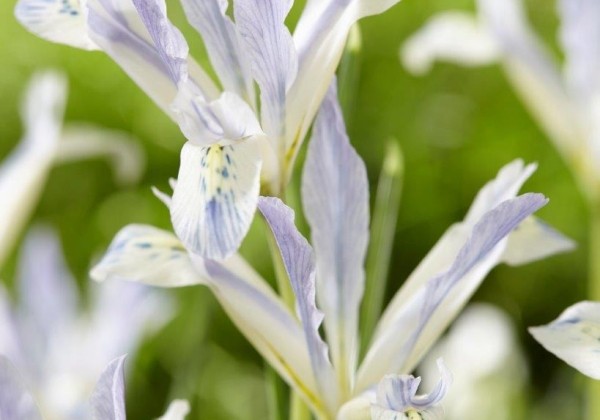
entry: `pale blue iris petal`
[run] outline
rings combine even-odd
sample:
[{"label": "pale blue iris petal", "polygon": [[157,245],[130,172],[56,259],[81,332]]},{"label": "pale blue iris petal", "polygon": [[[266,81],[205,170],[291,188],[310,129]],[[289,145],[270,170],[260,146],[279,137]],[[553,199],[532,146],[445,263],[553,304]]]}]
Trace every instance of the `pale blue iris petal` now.
[{"label": "pale blue iris petal", "polygon": [[249,64],[243,54],[235,25],[226,13],[228,6],[228,0],[183,0],[182,4],[190,24],[200,33],[203,39],[212,64],[225,90],[230,91],[247,98],[252,102],[254,97],[254,93]]},{"label": "pale blue iris petal", "polygon": [[584,374],[595,379],[600,379],[600,303],[584,301],[567,308],[556,320],[547,325],[528,329],[534,338],[548,350]]},{"label": "pale blue iris petal", "polygon": [[288,90],[297,75],[297,55],[291,35],[284,22],[292,3],[292,0],[234,0],[234,17],[244,50],[248,55],[251,65],[251,71],[261,90],[261,100],[262,124],[268,136],[274,141],[278,141],[284,133],[286,99]]},{"label": "pale blue iris petal", "polygon": [[257,146],[251,139],[229,146],[198,147],[186,142],[182,150],[180,169],[170,208],[172,221],[175,231],[188,250],[205,258],[222,259],[231,255],[238,249],[250,226],[256,209],[260,185],[260,174],[261,162]]},{"label": "pale blue iris petal", "polygon": [[18,419],[21,420],[43,420],[36,406],[34,399],[27,389],[17,370],[6,357],[0,355],[0,418],[8,420]]},{"label": "pale blue iris petal", "polygon": [[87,33],[87,26],[80,1],[76,0],[20,0],[15,7],[15,15],[18,21],[27,29],[34,34],[50,41],[85,49],[93,50],[98,48],[94,42],[90,39]]},{"label": "pale blue iris petal", "polygon": [[121,356],[110,363],[100,377],[91,396],[90,401],[94,420],[126,420],[124,386],[124,366],[125,356]]},{"label": "pale blue iris petal", "polygon": [[420,288],[402,308],[394,319],[386,327],[369,351],[359,371],[359,389],[364,389],[372,384],[374,379],[388,372],[412,370],[428,348],[447,326],[474,291],[487,272],[496,264],[503,249],[500,245],[508,234],[526,218],[548,202],[543,195],[530,193],[504,202],[484,215],[473,228],[470,237],[459,252],[452,265],[447,271],[432,278]]},{"label": "pale blue iris petal", "polygon": [[339,105],[334,81],[316,119],[303,173],[302,184],[303,209],[310,225],[312,242],[316,252],[317,280],[319,303],[325,314],[325,323],[334,362],[339,370],[347,370],[346,378],[350,379],[354,373],[358,347],[358,312],[364,289],[364,265],[369,233],[369,200],[367,175],[364,163],[350,144]]},{"label": "pale blue iris petal", "polygon": [[316,307],[315,263],[312,249],[306,240],[297,230],[294,224],[294,212],[276,197],[260,197],[258,206],[270,227],[276,240],[294,292],[311,358],[312,367],[322,393],[328,398],[330,403],[334,404],[337,397],[335,390],[335,383],[332,366],[329,360],[327,344],[323,340],[319,333],[319,328],[323,320],[323,313]]}]

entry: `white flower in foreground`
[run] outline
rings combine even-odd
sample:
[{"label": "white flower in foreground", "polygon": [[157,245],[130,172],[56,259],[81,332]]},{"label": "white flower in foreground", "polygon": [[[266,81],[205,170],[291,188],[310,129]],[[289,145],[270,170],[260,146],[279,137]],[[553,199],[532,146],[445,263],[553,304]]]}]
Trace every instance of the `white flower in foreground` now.
[{"label": "white flower in foreground", "polygon": [[[78,418],[92,418],[96,420],[126,420],[125,404],[124,365],[125,356],[121,356],[109,363],[100,376],[91,395],[89,407],[82,402],[81,406],[85,406],[85,411]],[[47,413],[43,412],[43,418],[36,405],[34,397],[29,393],[25,382],[14,365],[5,357],[0,354],[0,418],[4,420],[40,420],[46,417]],[[184,400],[174,400],[170,405],[166,413],[157,420],[183,420],[190,410],[188,402]]]},{"label": "white flower in foreground", "polygon": [[517,339],[512,321],[507,314],[491,304],[476,303],[469,306],[453,324],[448,334],[433,347],[419,368],[425,379],[424,386],[432,386],[429,378],[437,372],[436,359],[443,358],[455,379],[444,401],[445,418],[449,420],[509,420],[515,418],[515,407],[524,394],[527,377],[527,366]]},{"label": "white flower in foreground", "polygon": [[0,165],[0,194],[2,201],[0,208],[0,268],[5,260],[35,207],[49,172],[53,165],[94,156],[107,156],[112,160],[118,180],[124,182],[135,182],[141,174],[144,162],[140,151],[130,139],[122,133],[81,124],[62,127],[62,121],[67,90],[66,81],[63,75],[51,71],[35,74],[31,81],[22,105],[22,116],[25,133],[21,142],[15,149]]},{"label": "white flower in foreground", "polygon": [[[573,243],[529,216],[548,202],[542,194],[515,195],[536,167],[517,161],[504,168],[497,177],[480,191],[465,220],[451,227],[402,287],[383,314],[364,360],[358,361],[359,335],[359,309],[364,287],[364,262],[369,232],[369,207],[367,175],[364,164],[349,143],[333,86],[325,99],[316,120],[304,170],[302,190],[304,210],[311,227],[314,250],[294,227],[294,212],[276,198],[261,198],[258,205],[276,239],[296,297],[297,314],[290,311],[279,296],[239,257],[221,262],[206,260],[185,249],[173,234],[147,226],[127,226],[117,235],[105,257],[92,271],[92,277],[98,280],[120,278],[166,287],[203,283],[212,290],[231,319],[261,354],[298,393],[321,419],[356,418],[377,403],[373,392],[385,375],[410,373],[494,266],[502,262],[520,264],[571,248]],[[327,341],[318,332],[323,321]],[[417,391],[411,387],[411,397]]]},{"label": "white flower in foreground", "polygon": [[556,320],[546,326],[534,327],[528,329],[534,338],[548,350],[584,374],[592,378],[600,380],[600,302],[583,301],[567,308]]},{"label": "white flower in foreground", "polygon": [[600,3],[596,0],[558,0],[561,22],[559,40],[565,55],[565,64],[562,72],[558,62],[543,45],[527,21],[521,0],[477,0],[478,18],[464,12],[446,12],[434,17],[404,44],[401,56],[406,67],[415,73],[422,73],[428,70],[435,60],[449,61],[471,66],[500,61],[515,89],[571,167],[583,189],[593,199],[598,199],[600,192],[600,76]]},{"label": "white flower in foreground", "polygon": [[170,317],[171,309],[170,301],[144,286],[119,282],[101,285],[92,283],[88,309],[84,311],[76,285],[66,268],[57,238],[48,230],[34,230],[26,238],[21,258],[18,282],[18,300],[13,304],[4,289],[0,289],[0,353],[12,361],[18,368],[47,420],[62,420],[86,418],[84,402],[90,394],[99,375],[108,361],[123,353],[134,353],[143,336],[161,327]]},{"label": "white flower in foreground", "polygon": [[[189,22],[201,35],[214,71],[218,77],[221,89],[188,54],[188,45],[180,32],[167,18],[165,0],[20,0],[16,8],[16,16],[27,29],[44,38],[82,48],[103,50],[113,58],[150,97],[178,124],[188,141],[181,150],[181,165],[170,208],[174,228],[186,247],[202,257],[220,259],[234,254],[247,232],[255,212],[262,181],[266,194],[279,195],[287,184],[298,150],[306,135],[338,65],[351,26],[361,18],[383,12],[400,0],[309,0],[292,35],[284,23],[294,0],[233,0],[231,18],[228,0],[181,0]],[[255,82],[260,93],[257,99]]]}]

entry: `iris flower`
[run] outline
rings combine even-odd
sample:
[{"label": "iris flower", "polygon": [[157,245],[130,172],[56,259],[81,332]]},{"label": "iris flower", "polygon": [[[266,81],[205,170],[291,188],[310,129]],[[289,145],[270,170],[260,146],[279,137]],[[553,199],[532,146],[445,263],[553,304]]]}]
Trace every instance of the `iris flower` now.
[{"label": "iris flower", "polygon": [[[13,303],[4,288],[0,288],[0,353],[15,364],[47,420],[72,420],[85,418],[86,409],[84,401],[90,394],[99,375],[109,361],[126,352],[134,353],[143,337],[162,326],[170,318],[172,311],[170,301],[144,286],[118,282],[103,285],[91,284],[89,307],[84,312],[76,284],[66,268],[57,238],[50,230],[38,228],[27,235],[21,257],[17,282],[18,299]],[[0,380],[0,400],[6,397],[7,390]],[[7,420],[28,419],[19,416],[5,417],[0,409],[0,418]]]},{"label": "iris flower", "polygon": [[[109,363],[100,376],[91,395],[89,406],[78,418],[89,418],[84,414],[91,414],[91,418],[98,420],[126,420],[124,386],[124,355]],[[0,418],[7,420],[40,420],[47,417],[41,415],[34,398],[28,390],[25,382],[14,365],[5,356],[0,356]],[[189,411],[189,403],[184,400],[174,400],[170,405],[166,413],[157,420],[183,420]]]},{"label": "iris flower", "polygon": [[[465,219],[448,230],[391,301],[381,319],[365,357],[359,361],[359,309],[365,282],[364,260],[369,236],[369,205],[367,176],[364,164],[348,141],[334,86],[324,100],[316,119],[303,173],[302,192],[304,211],[311,227],[312,245],[295,229],[293,211],[277,198],[259,198],[258,207],[272,230],[295,295],[297,312],[293,312],[260,276],[238,255],[224,261],[207,260],[186,248],[174,234],[149,226],[131,225],[119,232],[104,257],[91,273],[95,280],[119,278],[165,287],[201,284],[208,286],[237,327],[289,385],[297,391],[319,419],[369,418],[372,409],[384,418],[395,410],[403,416],[434,410],[449,383],[447,371],[441,364],[442,381],[427,397],[416,396],[418,381],[405,375],[413,370],[430,347],[457,314],[491,269],[499,263],[520,264],[571,248],[572,242],[530,215],[548,202],[542,194],[515,195],[536,167],[516,161],[506,167],[479,192]],[[321,324],[327,340],[321,335]],[[389,406],[385,397],[390,394]]]},{"label": "iris flower", "polygon": [[108,156],[112,161],[118,181],[128,183],[136,181],[141,174],[144,162],[141,154],[135,143],[122,133],[81,124],[62,125],[67,88],[64,76],[55,72],[47,71],[36,74],[32,79],[26,93],[22,108],[22,116],[25,133],[21,142],[11,154],[0,164],[0,194],[2,201],[0,208],[0,268],[5,260],[35,207],[41,193],[45,181],[53,165],[96,156]]},{"label": "iris flower", "polygon": [[100,49],[110,55],[148,95],[177,123],[187,140],[181,151],[181,165],[170,208],[173,226],[185,246],[196,254],[206,258],[221,259],[234,254],[247,232],[255,212],[260,190],[269,195],[280,195],[288,182],[298,150],[306,135],[338,65],[350,27],[361,18],[383,12],[400,0],[309,0],[292,35],[284,22],[293,4],[293,0],[233,0],[231,18],[228,0],[181,0],[189,22],[202,37],[213,69],[220,81],[218,86],[188,54],[188,45],[181,33],[168,19],[165,0],[20,0],[16,8],[16,17],[32,32],[49,40],[88,49]]},{"label": "iris flower", "polygon": [[407,68],[416,73],[426,72],[435,60],[448,61],[470,66],[482,65],[498,61],[502,64],[510,81],[521,98],[574,172],[581,187],[591,200],[600,200],[600,77],[600,3],[596,0],[558,0],[558,10],[561,22],[559,38],[565,57],[565,62],[562,71],[557,61],[543,44],[528,23],[521,0],[477,0],[478,16],[456,11],[443,13],[434,17],[419,31],[408,40],[402,50],[403,61]]}]

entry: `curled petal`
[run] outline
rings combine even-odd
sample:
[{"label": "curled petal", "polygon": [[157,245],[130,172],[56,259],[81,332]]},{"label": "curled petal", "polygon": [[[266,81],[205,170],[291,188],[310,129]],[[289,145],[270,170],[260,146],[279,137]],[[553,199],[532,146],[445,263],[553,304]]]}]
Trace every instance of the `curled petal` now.
[{"label": "curled petal", "polygon": [[436,15],[406,41],[401,50],[401,59],[406,68],[414,74],[422,74],[428,71],[436,60],[458,63],[469,66],[476,66],[491,63],[499,59],[499,53],[498,46],[485,27],[469,14],[458,12],[447,12]]},{"label": "curled petal", "polygon": [[556,320],[545,326],[535,327],[528,329],[534,338],[548,350],[584,374],[595,379],[600,379],[600,357],[598,357],[600,350],[600,302],[580,302],[566,309]]},{"label": "curled petal", "polygon": [[124,366],[125,356],[121,356],[110,363],[102,374],[98,381],[90,399],[92,410],[94,420],[126,420],[124,386]]},{"label": "curled petal", "polygon": [[254,217],[259,193],[261,160],[254,140],[248,140],[228,146],[217,145],[203,148],[186,143],[181,152],[181,165],[170,208],[172,221],[175,231],[188,250],[205,258],[222,259],[233,254],[237,250],[245,236]]},{"label": "curled petal", "polygon": [[434,407],[440,403],[445,396],[452,382],[452,376],[450,372],[443,363],[442,359],[438,359],[437,363],[441,378],[435,387],[430,393],[423,395],[417,395],[417,391],[421,381],[421,378],[416,378],[411,375],[386,375],[379,384],[377,391],[377,404],[383,408],[400,412],[404,412],[410,409],[423,410]]},{"label": "curled petal", "polygon": [[87,26],[85,12],[84,0],[19,0],[15,8],[15,15],[18,21],[28,30],[41,38],[54,42],[88,50],[94,50],[99,48],[90,38],[87,32]]}]

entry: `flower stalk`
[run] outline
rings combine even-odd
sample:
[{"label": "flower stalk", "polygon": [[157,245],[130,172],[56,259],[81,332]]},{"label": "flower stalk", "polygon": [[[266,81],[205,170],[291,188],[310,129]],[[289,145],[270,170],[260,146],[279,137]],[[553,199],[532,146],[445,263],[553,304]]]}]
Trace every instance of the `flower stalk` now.
[{"label": "flower stalk", "polygon": [[[600,301],[600,200],[590,200],[590,210],[589,263],[589,271],[588,298],[593,301]],[[600,418],[600,381],[592,378],[587,378],[587,409],[586,418],[590,420]]]}]

